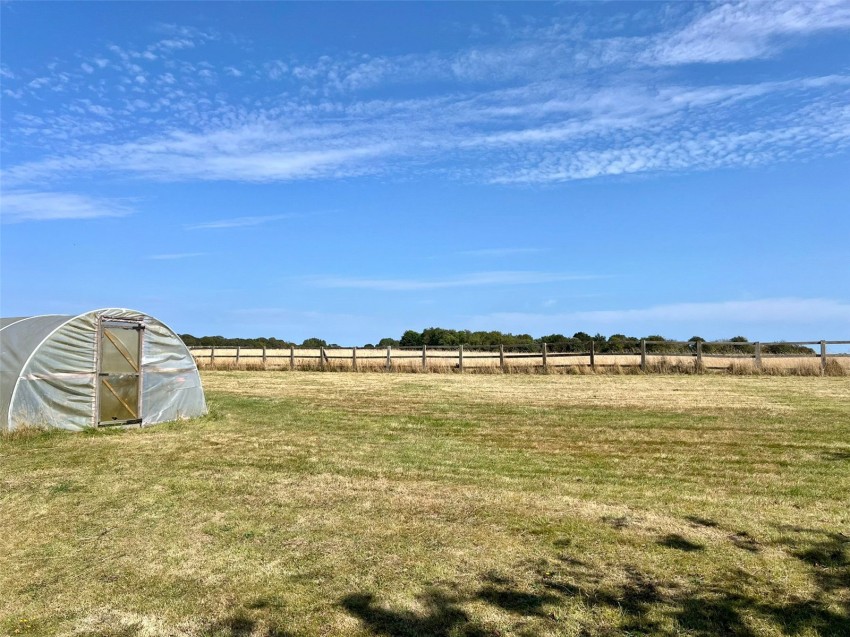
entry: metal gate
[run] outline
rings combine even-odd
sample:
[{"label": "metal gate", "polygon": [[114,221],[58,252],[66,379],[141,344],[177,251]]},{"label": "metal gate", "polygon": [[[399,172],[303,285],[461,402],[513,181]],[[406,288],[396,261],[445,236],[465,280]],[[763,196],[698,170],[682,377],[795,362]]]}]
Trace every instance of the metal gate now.
[{"label": "metal gate", "polygon": [[123,425],[141,423],[141,361],[144,324],[138,321],[101,317],[99,331],[98,385],[97,399],[98,426]]}]

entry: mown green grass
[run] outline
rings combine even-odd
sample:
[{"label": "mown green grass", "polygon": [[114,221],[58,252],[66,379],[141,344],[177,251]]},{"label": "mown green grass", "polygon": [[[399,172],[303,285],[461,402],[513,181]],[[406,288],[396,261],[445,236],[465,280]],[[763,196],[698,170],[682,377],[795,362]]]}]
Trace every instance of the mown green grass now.
[{"label": "mown green grass", "polygon": [[0,442],[0,635],[390,635],[850,635],[850,380],[843,378],[669,376],[488,376],[211,372],[204,377],[212,413],[203,419],[137,430],[17,435]]}]

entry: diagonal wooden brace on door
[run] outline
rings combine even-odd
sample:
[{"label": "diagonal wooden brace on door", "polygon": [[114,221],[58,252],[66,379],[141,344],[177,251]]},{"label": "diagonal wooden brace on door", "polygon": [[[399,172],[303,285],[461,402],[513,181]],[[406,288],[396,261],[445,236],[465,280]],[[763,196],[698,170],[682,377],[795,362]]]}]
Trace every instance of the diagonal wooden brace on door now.
[{"label": "diagonal wooden brace on door", "polygon": [[138,418],[138,415],[128,404],[116,391],[106,379],[102,377],[101,381],[109,390],[115,397],[125,408],[129,414],[131,414],[132,418]]},{"label": "diagonal wooden brace on door", "polygon": [[139,371],[138,363],[134,361],[132,356],[120,340],[111,334],[108,330],[104,330],[103,333],[107,337],[117,350],[127,361],[133,369],[137,372]]}]

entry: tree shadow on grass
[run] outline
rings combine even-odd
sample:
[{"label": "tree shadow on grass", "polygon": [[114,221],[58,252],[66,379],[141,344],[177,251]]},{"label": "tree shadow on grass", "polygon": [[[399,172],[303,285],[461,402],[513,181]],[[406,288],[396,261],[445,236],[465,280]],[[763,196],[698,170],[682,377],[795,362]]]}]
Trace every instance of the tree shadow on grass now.
[{"label": "tree shadow on grass", "polygon": [[[692,637],[713,637],[717,635],[756,637],[753,626],[766,622],[786,635],[812,634],[826,637],[850,634],[850,536],[808,529],[792,529],[792,535],[773,544],[807,567],[816,591],[805,598],[795,598],[778,584],[738,570],[696,586],[658,577],[631,565],[594,565],[563,553],[555,560],[542,560],[532,568],[530,581],[528,563],[517,569],[525,574],[521,584],[511,578],[487,573],[479,575],[480,587],[467,594],[430,589],[420,600],[425,608],[423,613],[391,610],[378,603],[372,593],[355,593],[344,598],[341,605],[360,620],[373,634],[391,637],[477,637],[515,632],[532,633],[559,629],[557,608],[573,608],[573,620],[582,617],[581,635],[661,635],[670,637],[684,633]],[[512,627],[487,628],[468,614],[463,604],[481,601],[514,617]],[[696,551],[704,548],[678,536],[662,536],[657,543],[672,550]],[[739,542],[731,535],[728,541],[737,546]],[[756,540],[745,534],[748,546]]]},{"label": "tree shadow on grass", "polygon": [[242,609],[221,617],[201,619],[198,626],[190,630],[173,627],[152,633],[151,627],[146,620],[109,612],[92,627],[78,628],[73,631],[74,637],[147,637],[154,634],[173,635],[184,634],[199,635],[203,637],[293,637],[293,634],[265,621],[254,619]]},{"label": "tree shadow on grass", "polygon": [[[584,604],[595,609],[607,608],[616,610],[623,617],[618,629],[628,634],[637,634],[658,633],[661,629],[659,622],[650,617],[652,606],[666,602],[667,597],[656,580],[632,566],[625,566],[624,571],[625,581],[617,585],[606,584],[603,579],[596,575],[573,573],[559,582],[550,581],[543,583],[550,588],[557,588],[565,592],[573,591],[567,595],[582,600]],[[594,634],[590,626],[585,633]]]},{"label": "tree shadow on grass", "polygon": [[708,518],[704,518],[699,516],[689,515],[684,518],[696,526],[700,526],[710,528],[715,528],[719,526],[717,522]]},{"label": "tree shadow on grass", "polygon": [[545,591],[538,593],[518,589],[514,581],[508,578],[490,573],[483,578],[487,583],[475,593],[475,598],[479,599],[503,610],[517,615],[547,617],[544,607],[559,602],[558,595]]},{"label": "tree shadow on grass", "polygon": [[430,590],[419,599],[425,607],[425,613],[419,614],[409,611],[397,611],[388,609],[376,603],[375,596],[370,593],[356,593],[346,596],[341,602],[342,607],[361,620],[366,627],[375,635],[385,635],[391,637],[488,637],[496,634],[484,630],[480,625],[472,621],[466,612],[457,605],[460,600],[455,596],[436,590]]},{"label": "tree shadow on grass", "polygon": [[238,612],[227,617],[215,620],[205,627],[202,633],[203,637],[292,637],[292,634],[277,627],[264,626],[261,622],[250,617],[246,613]]},{"label": "tree shadow on grass", "polygon": [[[850,616],[850,536],[840,533],[797,527],[782,527],[781,530],[795,533],[784,537],[778,543],[793,556],[807,565],[820,593],[828,593],[845,592],[845,610]],[[850,629],[846,629],[845,633],[850,634]]]},{"label": "tree shadow on grass", "polygon": [[753,553],[757,553],[761,551],[761,545],[755,538],[745,531],[738,531],[728,536],[728,538],[734,545],[743,550]]},{"label": "tree shadow on grass", "polygon": [[657,543],[665,547],[687,552],[701,551],[704,550],[704,546],[691,541],[679,534],[669,534],[659,539]]}]

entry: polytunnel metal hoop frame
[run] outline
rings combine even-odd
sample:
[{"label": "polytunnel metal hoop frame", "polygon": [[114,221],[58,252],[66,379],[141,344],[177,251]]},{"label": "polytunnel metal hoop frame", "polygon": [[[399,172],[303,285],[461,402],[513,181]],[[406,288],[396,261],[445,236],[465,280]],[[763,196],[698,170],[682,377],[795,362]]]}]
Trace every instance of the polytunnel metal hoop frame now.
[{"label": "polytunnel metal hoop frame", "polygon": [[[48,333],[32,348],[24,362],[21,370],[26,369],[41,346],[63,327],[76,317],[69,316],[68,320],[55,327]],[[19,386],[18,378],[15,382],[9,401],[9,409],[6,415],[6,430],[11,429],[12,417],[12,410],[11,408],[15,401]],[[42,315],[27,317],[23,317],[19,320],[4,326],[2,330],[25,321],[37,318],[40,316],[55,316],[59,317],[64,316],[57,314]]]},{"label": "polytunnel metal hoop frame", "polygon": [[[165,323],[146,313],[126,308],[110,307],[73,315],[48,314],[28,317],[13,317],[0,319],[0,369],[2,376],[0,387],[0,432],[28,426],[57,428],[75,431],[102,426],[141,427],[207,414],[207,408],[197,364],[177,333]],[[118,348],[109,346],[100,328],[104,321],[109,335],[120,341]],[[106,378],[114,388],[112,393],[105,387],[98,388],[100,372],[108,372]],[[99,389],[110,405],[102,404],[106,413],[100,414]],[[137,346],[141,349],[137,365],[133,353]],[[123,328],[144,328],[144,332],[132,332]],[[123,407],[113,393],[117,393],[126,403]],[[114,417],[127,417],[127,421],[110,421]],[[134,402],[138,384],[139,404]],[[136,414],[142,419],[130,421]],[[106,350],[101,357],[101,343]]]}]

